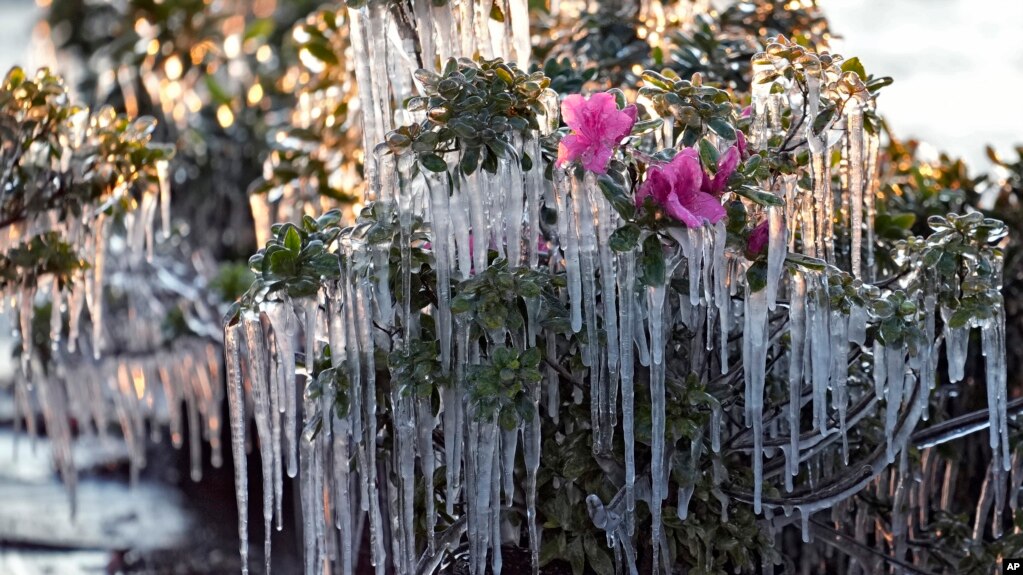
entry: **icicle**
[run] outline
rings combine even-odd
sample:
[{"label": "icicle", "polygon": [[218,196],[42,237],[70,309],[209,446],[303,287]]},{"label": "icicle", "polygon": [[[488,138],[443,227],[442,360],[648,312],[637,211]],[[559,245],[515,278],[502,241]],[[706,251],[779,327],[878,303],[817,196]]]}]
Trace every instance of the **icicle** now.
[{"label": "icicle", "polygon": [[862,245],[864,174],[864,133],[862,104],[857,98],[853,98],[846,107],[848,142],[849,155],[847,160],[849,169],[848,183],[850,192],[851,260],[851,272],[854,278],[862,278]]},{"label": "icicle", "polygon": [[731,313],[728,286],[727,263],[725,259],[724,252],[727,241],[727,231],[724,218],[715,225],[714,235],[715,234],[713,259],[715,288],[714,300],[718,308],[720,340],[719,344],[720,356],[720,372],[725,375],[729,370],[728,354],[729,321]]},{"label": "icicle", "polygon": [[842,439],[843,462],[848,465],[847,411],[848,403],[847,381],[848,377],[848,318],[839,310],[832,310],[831,315],[831,324],[832,365],[830,381],[833,407],[839,414],[839,429]]},{"label": "icicle", "polygon": [[298,416],[296,369],[294,342],[297,331],[297,319],[289,302],[268,304],[267,314],[275,334],[279,362],[281,362],[281,384],[284,401],[280,405],[280,410],[284,417],[284,433],[287,456],[287,475],[294,478],[298,472],[297,450]]},{"label": "icicle", "polygon": [[433,433],[436,426],[436,422],[432,412],[432,405],[429,398],[419,398],[417,402],[416,427],[420,464],[425,484],[425,493],[427,548],[430,553],[435,552],[435,530],[437,522],[437,516],[434,497],[434,475],[436,463],[436,458],[433,447]]},{"label": "icicle", "polygon": [[433,264],[437,277],[437,327],[442,369],[445,374],[449,373],[451,362],[451,342],[452,320],[450,308],[451,296],[450,292],[451,256],[449,249],[453,244],[449,226],[450,222],[449,197],[448,187],[437,177],[426,176],[431,200],[431,214],[433,234],[431,245],[435,255]]},{"label": "icicle", "polygon": [[[581,306],[583,311],[587,339],[583,355],[583,365],[589,368],[591,400],[591,424],[593,428],[593,450],[598,453],[606,452],[609,448],[607,440],[608,433],[606,429],[610,416],[604,413],[606,401],[604,394],[605,390],[601,383],[600,349],[597,325],[596,300],[596,266],[597,238],[594,226],[593,210],[590,205],[591,190],[596,188],[595,176],[590,172],[586,172],[585,178],[581,181],[576,177],[570,177],[571,189],[572,213],[570,225],[576,234],[579,254],[579,273],[581,280]],[[572,265],[571,261],[565,265]]]},{"label": "icicle", "polygon": [[634,524],[635,494],[634,489],[636,472],[635,465],[634,383],[634,341],[632,336],[634,332],[635,314],[634,300],[636,299],[635,280],[636,254],[634,250],[619,255],[619,266],[622,272],[617,276],[619,297],[622,305],[619,306],[621,336],[619,342],[620,348],[622,409],[625,458],[626,521],[628,534],[632,535]]},{"label": "icicle", "polygon": [[876,398],[880,400],[885,396],[885,388],[887,381],[887,361],[885,355],[885,345],[875,338],[873,345],[873,355],[874,359],[873,376],[874,386]]},{"label": "icicle", "polygon": [[775,206],[768,207],[769,233],[767,268],[767,280],[766,294],[768,309],[772,311],[775,309],[778,292],[784,267],[785,257],[787,253],[787,233],[784,208]]},{"label": "icicle", "polygon": [[[391,387],[391,403],[393,411],[394,443],[394,461],[398,486],[397,530],[392,536],[397,539],[398,548],[402,550],[401,554],[396,553],[394,559],[396,571],[403,574],[414,572],[415,560],[415,533],[414,522],[415,518],[414,499],[416,478],[415,469],[415,447],[417,422],[415,418],[412,394],[396,385]],[[423,421],[422,426],[427,426],[428,422]]]},{"label": "icicle", "polygon": [[242,318],[249,365],[249,376],[252,392],[254,415],[259,441],[263,481],[263,504],[265,539],[264,549],[267,572],[270,568],[272,523],[274,511],[273,499],[274,495],[272,440],[272,433],[269,420],[270,414],[269,389],[267,377],[268,373],[265,361],[267,353],[259,317],[254,314],[246,313]]},{"label": "icicle", "polygon": [[[497,444],[492,462],[492,471],[490,489],[491,501],[490,519],[491,529],[491,572],[495,575],[501,575],[503,560],[501,549],[502,542],[501,531],[501,519],[500,512],[501,508],[500,493],[500,453],[502,446]],[[500,439],[500,435],[496,436]]]},{"label": "icicle", "polygon": [[51,348],[58,349],[62,338],[63,322],[62,304],[63,294],[58,281],[54,280],[51,286],[51,315],[50,332],[49,336]]},{"label": "icicle", "polygon": [[[468,453],[472,455],[469,466],[471,476],[467,477],[472,495],[469,504],[469,516],[475,525],[470,527],[470,545],[472,573],[482,575],[488,550],[490,546],[492,535],[491,523],[494,519],[492,506],[493,496],[494,466],[493,461],[497,445],[497,426],[492,422],[472,421],[470,425],[470,448]],[[494,541],[494,545],[500,545],[499,541]],[[471,414],[474,419],[477,414]]]},{"label": "icicle", "polygon": [[866,265],[867,275],[866,280],[872,282],[876,280],[875,273],[875,222],[876,212],[875,199],[876,191],[880,185],[880,179],[878,175],[878,161],[880,146],[880,138],[878,134],[867,134],[867,141],[867,181],[864,195],[866,202]]},{"label": "icicle", "polygon": [[526,474],[526,510],[527,530],[529,539],[531,563],[533,575],[538,575],[539,569],[540,535],[536,519],[536,505],[537,475],[540,463],[541,447],[541,420],[539,411],[540,387],[537,383],[530,391],[533,412],[531,419],[522,426],[523,452]]},{"label": "icicle", "polygon": [[18,301],[19,332],[21,347],[20,353],[21,371],[26,381],[31,381],[31,365],[34,352],[33,341],[33,331],[32,320],[34,313],[35,286],[27,285],[22,288]]},{"label": "icicle", "polygon": [[224,335],[225,349],[226,379],[228,390],[232,452],[234,463],[236,501],[239,519],[238,525],[242,574],[248,574],[248,492],[245,445],[246,441],[246,423],[238,332],[241,328],[240,324],[226,326]]},{"label": "icicle", "polygon": [[372,562],[376,569],[377,575],[383,575],[386,568],[386,552],[384,548],[383,529],[378,488],[376,453],[376,418],[377,406],[376,371],[373,339],[371,334],[372,306],[370,295],[371,289],[369,282],[361,282],[353,288],[357,298],[355,302],[358,311],[355,315],[358,325],[358,336],[364,380],[362,406],[364,411],[363,436],[362,441],[365,447],[365,460],[361,466],[363,473],[367,492],[366,497],[370,519],[370,537],[372,553]]},{"label": "icicle", "polygon": [[349,466],[350,462],[349,443],[349,417],[341,419],[333,416],[333,478],[336,488],[336,499],[335,508],[337,512],[336,525],[340,531],[341,547],[340,563],[342,575],[352,575],[355,560],[354,553],[355,548],[352,521],[352,503],[350,489]]},{"label": "icicle", "polygon": [[788,423],[790,443],[786,453],[786,489],[791,492],[792,477],[798,475],[799,465],[800,411],[803,379],[804,351],[806,344],[806,282],[802,272],[797,272],[792,276],[790,300],[790,312],[789,323],[791,331],[791,342],[789,356],[788,384],[789,388]]},{"label": "icicle", "polygon": [[754,489],[753,505],[755,514],[761,513],[761,496],[763,484],[763,421],[765,374],[768,346],[768,332],[767,327],[768,297],[765,289],[750,293],[747,289],[745,314],[747,318],[747,328],[744,332],[744,341],[748,346],[749,357],[747,375],[747,381],[749,401],[749,411],[752,422],[754,443],[753,451]]},{"label": "icicle", "polygon": [[[661,507],[667,494],[667,474],[665,468],[665,391],[666,365],[664,358],[666,345],[665,340],[665,319],[664,314],[667,285],[647,287],[647,304],[648,326],[650,337],[651,360],[650,365],[651,422],[651,493],[650,508],[652,516],[652,550],[653,572],[659,573],[660,547],[662,536]],[[665,274],[665,282],[671,277],[680,260],[677,253],[666,263]]]},{"label": "icicle", "polygon": [[772,57],[765,53],[760,53],[753,57],[752,66],[752,72],[753,82],[751,88],[752,92],[751,96],[752,122],[749,137],[751,144],[759,148],[765,146],[771,134],[768,130],[768,103],[771,98],[771,90],[773,82],[764,80],[769,77],[768,75],[776,72],[776,68],[773,62]]},{"label": "icicle", "polygon": [[169,162],[166,160],[160,160],[156,162],[159,185],[159,199],[161,214],[162,235],[165,239],[170,237],[171,231],[171,182],[169,172]]},{"label": "icicle", "polygon": [[568,281],[568,296],[571,318],[571,327],[574,334],[582,330],[583,313],[582,280],[580,276],[580,259],[578,237],[574,224],[575,218],[569,216],[569,191],[571,176],[560,170],[555,172],[555,196],[557,203],[557,213],[566,215],[558,218],[559,241],[564,252],[566,277]]},{"label": "icicle", "polygon": [[598,235],[597,241],[599,261],[601,301],[603,305],[603,322],[606,344],[603,348],[606,362],[606,373],[602,374],[604,389],[602,394],[604,402],[601,408],[604,429],[603,448],[610,452],[614,429],[617,423],[617,393],[619,374],[620,350],[616,288],[616,275],[614,253],[610,247],[610,236],[614,229],[615,214],[611,205],[594,186],[590,190],[591,195],[590,200],[595,207],[595,218],[598,223],[597,231]]},{"label": "icicle", "polygon": [[103,291],[106,248],[106,233],[105,228],[106,216],[101,214],[95,220],[94,251],[92,266],[91,290],[87,292],[87,304],[89,309],[92,326],[92,342],[94,359],[100,359],[104,347],[103,330],[103,304],[104,296]]},{"label": "icicle", "polygon": [[889,463],[893,462],[899,446],[894,442],[894,435],[895,427],[898,421],[900,407],[904,392],[903,388],[905,368],[905,350],[901,348],[886,348],[884,354],[886,361],[887,388],[884,395],[886,403],[885,432],[887,451],[887,458]]},{"label": "icicle", "polygon": [[994,318],[990,319],[982,328],[982,349],[985,360],[985,371],[987,383],[989,422],[989,443],[993,451],[1000,452],[1000,458],[1005,470],[1009,470],[1011,462],[1007,420],[1007,401],[1005,345],[1005,328],[1004,309],[999,301],[995,308]]},{"label": "icicle", "polygon": [[828,433],[827,422],[827,395],[831,366],[831,354],[828,302],[825,286],[818,285],[827,279],[817,277],[813,277],[814,285],[808,302],[807,311],[808,325],[811,331],[810,350],[810,364],[812,377],[813,399],[813,418],[814,428],[820,430],[822,434]]},{"label": "icicle", "polygon": [[69,296],[67,301],[69,329],[67,343],[67,348],[70,353],[76,353],[79,334],[82,311],[86,301],[85,272],[80,270],[75,275]]}]

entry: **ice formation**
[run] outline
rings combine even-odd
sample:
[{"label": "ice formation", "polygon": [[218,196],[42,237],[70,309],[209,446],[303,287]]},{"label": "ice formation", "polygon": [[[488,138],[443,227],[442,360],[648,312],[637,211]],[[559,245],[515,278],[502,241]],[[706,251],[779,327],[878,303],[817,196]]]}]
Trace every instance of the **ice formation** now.
[{"label": "ice formation", "polygon": [[[588,390],[593,453],[609,454],[621,413],[625,468],[623,488],[608,504],[592,493],[587,499],[588,513],[627,572],[636,573],[636,501],[645,501],[650,510],[653,572],[665,572],[671,563],[661,518],[669,494],[670,458],[680,448],[667,439],[668,383],[688,356],[687,371],[721,374],[714,382],[742,381],[742,403],[711,396],[706,427],[684,449],[692,460],[736,449],[749,454],[753,481],[749,492],[722,490],[720,460],[710,471],[723,522],[734,502],[750,503],[757,514],[799,513],[807,541],[815,524],[812,516],[873,485],[890,482],[894,499],[893,550],[906,554],[905,510],[911,487],[906,450],[918,422],[925,418],[940,340],[944,339],[952,380],[960,377],[970,327],[980,327],[988,370],[990,443],[995,453],[990,500],[1004,497],[1003,473],[1011,464],[1007,438],[1003,317],[935,334],[936,299],[931,293],[912,303],[923,323],[927,343],[911,352],[901,341],[867,340],[868,326],[878,323],[878,312],[835,295],[848,285],[872,281],[874,199],[878,141],[863,125],[873,102],[855,73],[841,71],[839,58],[808,53],[795,64],[780,55],[791,47],[782,40],[755,57],[750,143],[757,150],[786,133],[781,114],[790,107],[809,156],[808,185],[788,175],[760,187],[780,200],[768,208],[748,203],[750,214],[768,221],[765,289],[748,285],[749,259],[727,246],[726,224],[670,230],[665,274],[687,285],[676,298],[668,284],[641,285],[637,248],[615,254],[609,240],[622,221],[592,174],[555,169],[553,181],[544,180],[541,163],[501,160],[494,174],[478,170],[466,176],[457,167],[439,175],[413,170],[414,158],[376,146],[406,115],[397,105],[419,91],[412,69],[467,51],[521,61],[526,3],[508,2],[512,12],[502,27],[485,20],[489,3],[412,4],[420,27],[408,30],[383,3],[371,2],[350,14],[369,177],[368,193],[380,221],[397,221],[397,236],[374,236],[364,227],[346,228],[339,239],[340,280],[325,281],[316,295],[300,301],[278,295],[258,300],[225,328],[233,453],[245,443],[246,418],[253,417],[263,462],[264,523],[280,517],[282,472],[300,480],[306,573],[337,567],[346,575],[354,572],[365,531],[375,572],[418,573],[431,570],[467,536],[470,573],[501,572],[506,518],[502,513],[522,489],[534,572],[540,543],[535,493],[540,454],[539,412],[558,417],[558,378],[566,374]],[[581,370],[549,363],[544,382],[527,390],[533,416],[504,429],[469,398],[470,375],[490,346],[541,347],[554,358],[553,340],[530,312],[522,329],[497,328],[483,333],[453,311],[450,284],[485,272],[489,257],[482,245],[497,253],[511,269],[545,264],[564,275],[569,329],[580,346]],[[440,410],[400,390],[380,359],[392,351],[409,358],[422,326],[410,299],[413,243],[419,221],[426,223],[437,283],[436,300],[425,311],[437,327],[437,359],[452,383],[441,391]],[[309,364],[330,344],[332,369],[345,375],[348,412],[331,410],[335,398],[313,383]],[[543,95],[545,126],[514,141],[513,149],[539,159],[539,138],[557,127],[557,95]],[[637,464],[635,407],[638,394],[650,394],[650,466]],[[849,435],[870,414],[880,414],[885,442],[865,453],[851,448]],[[534,240],[541,235],[540,208],[554,209],[558,222],[546,232],[543,258]],[[686,521],[695,485],[678,487],[677,516]],[[434,471],[444,466],[444,509],[434,500]],[[690,349],[679,349],[671,331],[683,326],[694,334]],[[794,64],[807,79],[804,91],[779,72]],[[821,95],[847,100],[842,110],[821,110]],[[852,367],[866,361],[874,380],[864,387]],[[247,509],[245,476],[238,476],[239,508]],[[766,407],[779,392],[789,399],[778,411]],[[435,531],[441,510],[450,522],[445,531]],[[774,481],[785,488],[785,497],[769,496]],[[416,500],[418,477],[431,496]],[[238,395],[247,380],[251,410]],[[525,486],[515,483],[515,468],[523,465]],[[830,446],[837,446],[838,460],[822,457]],[[448,152],[448,166],[458,166],[457,152]]]}]

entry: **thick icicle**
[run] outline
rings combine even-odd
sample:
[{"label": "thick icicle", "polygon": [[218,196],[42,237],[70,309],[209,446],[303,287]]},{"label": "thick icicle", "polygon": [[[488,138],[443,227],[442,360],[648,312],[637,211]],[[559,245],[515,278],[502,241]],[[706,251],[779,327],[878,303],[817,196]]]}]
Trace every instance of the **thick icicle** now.
[{"label": "thick icicle", "polygon": [[766,297],[769,310],[774,311],[784,268],[785,259],[787,252],[787,233],[784,208],[773,206],[768,208],[769,234],[767,266],[767,276]]},{"label": "thick icicle", "polygon": [[258,316],[254,314],[243,314],[242,320],[249,364],[249,377],[252,393],[254,417],[259,438],[259,446],[261,459],[263,484],[262,488],[265,537],[265,552],[266,569],[269,573],[270,568],[272,523],[274,510],[273,500],[274,492],[272,442],[272,432],[269,419],[270,415],[268,372],[265,360],[267,353],[261,323]]},{"label": "thick icicle", "polygon": [[240,552],[243,574],[248,574],[248,491],[245,444],[246,440],[246,432],[245,403],[243,393],[239,335],[241,324],[226,326],[224,336],[225,347],[226,381],[228,389],[231,440],[235,474],[235,489],[239,520],[238,528],[239,532]]},{"label": "thick icicle", "polygon": [[753,504],[755,513],[761,513],[761,497],[763,486],[763,423],[764,393],[768,344],[767,316],[768,310],[768,295],[764,288],[758,291],[746,294],[746,306],[747,328],[744,332],[744,340],[747,344],[748,361],[747,380],[749,403],[748,407],[752,423],[754,444],[753,451],[754,491]]},{"label": "thick icicle", "polygon": [[856,278],[862,278],[862,268],[861,264],[862,256],[864,172],[864,140],[863,111],[861,102],[854,98],[846,107],[847,111],[848,154],[848,177],[850,209],[851,243],[851,273]]},{"label": "thick icicle", "polygon": [[635,462],[634,384],[634,339],[635,307],[634,302],[636,298],[635,283],[636,254],[634,250],[619,255],[619,265],[621,272],[618,276],[618,292],[622,298],[619,307],[621,336],[619,342],[620,346],[622,411],[625,466],[626,526],[628,534],[632,536],[634,525],[635,493],[634,488],[636,475]]},{"label": "thick icicle", "polygon": [[792,289],[790,295],[790,311],[789,324],[791,328],[791,344],[789,354],[788,384],[789,388],[788,423],[790,438],[789,448],[786,452],[786,487],[789,492],[792,488],[792,477],[798,475],[799,465],[800,413],[803,378],[804,354],[806,343],[806,283],[802,273],[798,272],[792,276]]}]

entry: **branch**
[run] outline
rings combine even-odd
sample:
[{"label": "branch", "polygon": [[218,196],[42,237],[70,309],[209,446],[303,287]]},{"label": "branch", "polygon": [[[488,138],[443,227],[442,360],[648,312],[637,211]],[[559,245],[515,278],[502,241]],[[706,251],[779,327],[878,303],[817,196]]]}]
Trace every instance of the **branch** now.
[{"label": "branch", "polygon": [[544,356],[543,361],[549,366],[555,370],[560,376],[568,381],[581,390],[588,391],[588,387],[570,373],[564,367]]},{"label": "branch", "polygon": [[[903,560],[890,556],[864,544],[851,537],[824,524],[819,521],[811,519],[810,521],[815,531],[819,531],[837,540],[842,540],[842,545],[835,542],[825,541],[833,544],[833,547],[851,556],[856,557],[859,562],[863,563],[862,559],[852,553],[852,549],[848,549],[847,546],[851,547],[862,552],[868,553],[884,561],[900,567],[909,573],[921,575],[935,575],[930,572],[919,568]],[[863,569],[867,572],[866,564]]]},{"label": "branch", "polygon": [[[810,513],[833,505],[858,493],[888,467],[887,446],[883,441],[874,450],[860,465],[849,465],[843,474],[829,483],[805,487],[783,497],[762,497],[762,505],[776,507],[796,506],[804,513]],[[900,452],[908,443],[911,433],[922,416],[923,408],[919,401],[920,383],[917,382],[907,403],[911,407],[901,414],[897,427],[893,435],[892,444],[899,447]],[[727,493],[738,500],[751,504],[753,500],[752,493],[728,488]]]},{"label": "branch", "polygon": [[[919,449],[936,446],[971,434],[988,428],[990,422],[988,418],[988,409],[980,410],[965,414],[916,432],[911,437],[911,442]],[[1019,415],[1023,410],[1023,398],[1019,398],[1008,403],[1006,408],[1007,416]]]}]

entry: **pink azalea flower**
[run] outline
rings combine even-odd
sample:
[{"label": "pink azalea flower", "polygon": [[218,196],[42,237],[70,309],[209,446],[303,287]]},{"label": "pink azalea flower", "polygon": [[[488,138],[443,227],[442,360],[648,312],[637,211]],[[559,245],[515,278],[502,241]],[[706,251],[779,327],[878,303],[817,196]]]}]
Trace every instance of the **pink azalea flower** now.
[{"label": "pink azalea flower", "polygon": [[749,255],[754,256],[758,256],[767,249],[769,241],[769,232],[768,221],[764,220],[753,229],[748,236],[746,249]]},{"label": "pink azalea flower", "polygon": [[649,168],[646,180],[641,186],[636,196],[636,203],[641,206],[647,197],[652,197],[655,201],[668,215],[690,227],[701,227],[705,222],[716,223],[726,215],[726,211],[716,197],[701,190],[704,178],[697,151],[691,148],[687,148],[679,152],[667,165]]},{"label": "pink azalea flower", "polygon": [[588,100],[577,94],[570,95],[561,103],[562,116],[572,132],[561,140],[556,164],[559,168],[566,163],[581,160],[583,167],[592,172],[601,174],[606,173],[607,165],[615,148],[631,131],[636,119],[637,111],[635,106],[631,105],[622,110],[618,110],[614,95],[605,92],[592,95]]},{"label": "pink azalea flower", "polygon": [[705,173],[702,183],[701,191],[718,197],[722,194],[729,179],[734,172],[739,162],[741,153],[737,145],[733,145],[719,158],[716,173],[712,178]]},{"label": "pink azalea flower", "polygon": [[735,144],[738,149],[741,158],[747,158],[747,145],[746,138],[744,134],[741,130],[736,130],[737,139]]},{"label": "pink azalea flower", "polygon": [[747,106],[741,110],[741,117],[743,118],[747,118],[751,116],[752,114],[752,106]]}]

